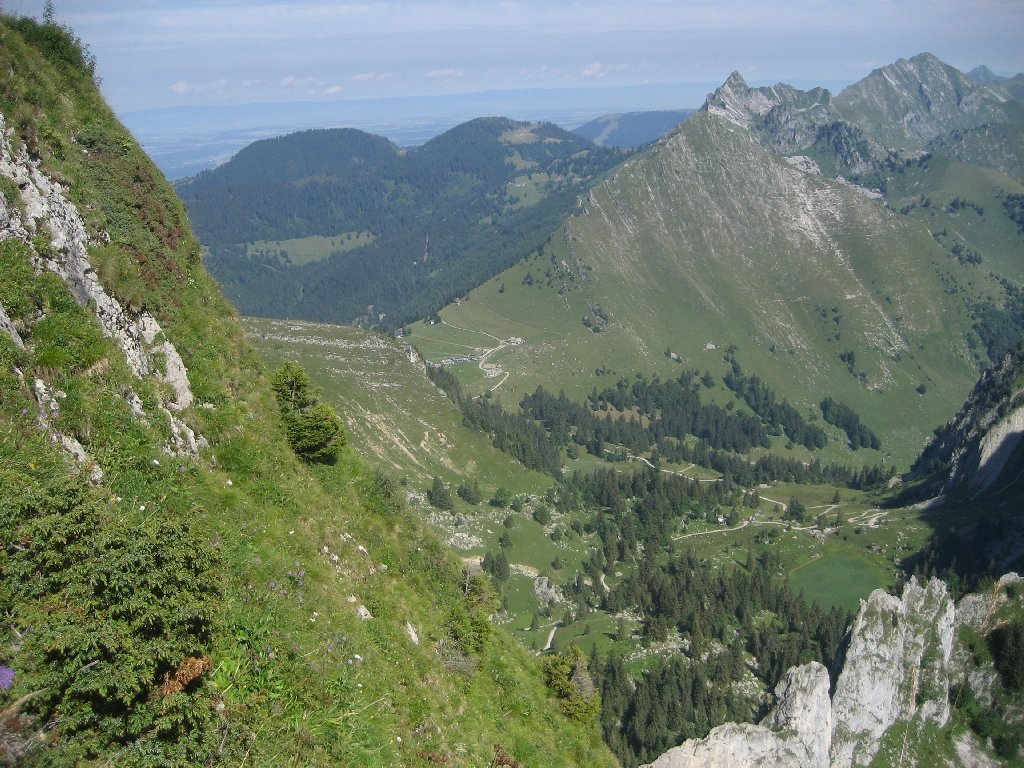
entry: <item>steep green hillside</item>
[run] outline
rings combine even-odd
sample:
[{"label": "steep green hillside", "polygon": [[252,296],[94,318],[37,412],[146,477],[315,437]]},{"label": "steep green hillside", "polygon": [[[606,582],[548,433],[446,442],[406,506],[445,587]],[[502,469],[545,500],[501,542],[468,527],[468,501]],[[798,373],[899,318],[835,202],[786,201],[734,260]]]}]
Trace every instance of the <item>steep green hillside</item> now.
[{"label": "steep green hillside", "polygon": [[616,113],[602,116],[571,131],[603,147],[621,147],[636,148],[662,137],[694,113],[692,109],[680,110]]},{"label": "steep green hillside", "polygon": [[[177,184],[202,243],[210,250],[206,263],[229,297],[245,314],[396,327],[430,314],[529,253],[540,244],[576,205],[578,196],[593,178],[621,160],[628,152],[599,148],[589,141],[550,124],[521,123],[501,118],[480,118],[454,128],[420,147],[404,151],[382,138],[351,129],[307,131],[251,144],[224,165]],[[317,259],[294,260],[281,253],[281,241],[318,242],[313,238],[327,238]],[[337,238],[368,231],[373,241],[351,250],[335,245]]]},{"label": "steep green hillside", "polygon": [[960,162],[942,154],[926,154],[914,161],[904,162],[874,173],[856,177],[857,182],[873,189],[883,190],[888,207],[923,224],[938,242],[960,260],[976,263],[1018,285],[1024,282],[1024,233],[1015,218],[1016,210],[1012,203],[1015,197],[1024,194],[1024,186],[996,171]]},{"label": "steep green hillside", "polygon": [[931,140],[928,145],[929,152],[942,153],[968,164],[994,169],[1019,182],[1024,184],[1024,125],[1009,123],[991,123],[974,128],[955,130]]},{"label": "steep green hillside", "polygon": [[202,267],[181,203],[103,101],[92,79],[92,65],[66,29],[3,16],[0,20],[1,114],[14,133],[0,141],[0,306],[0,612],[0,748],[3,760],[28,765],[311,765],[488,764],[500,748],[528,765],[613,765],[595,728],[568,720],[533,659],[488,620],[497,602],[486,580],[468,579],[464,567],[406,506],[397,481],[343,449],[332,463],[302,463],[289,446],[293,422],[286,422],[237,317]]},{"label": "steep green hillside", "polygon": [[[716,379],[729,369],[722,351],[736,344],[735,358],[785,396],[807,417],[826,394],[855,408],[885,440],[884,452],[906,468],[935,427],[959,405],[976,373],[966,304],[995,289],[982,268],[959,263],[919,226],[845,185],[802,172],[758,146],[744,129],[704,111],[687,121],[667,141],[628,163],[590,193],[583,215],[571,218],[543,252],[476,290],[469,301],[443,311],[444,325],[414,325],[412,341],[432,359],[448,356],[461,346],[494,344],[461,328],[496,338],[523,337],[526,347],[506,346],[489,358],[511,372],[500,388],[516,401],[539,384],[580,396],[642,370],[677,376],[681,366],[708,369]],[[858,462],[838,439],[824,456]],[[719,392],[723,405],[733,397]]]}]

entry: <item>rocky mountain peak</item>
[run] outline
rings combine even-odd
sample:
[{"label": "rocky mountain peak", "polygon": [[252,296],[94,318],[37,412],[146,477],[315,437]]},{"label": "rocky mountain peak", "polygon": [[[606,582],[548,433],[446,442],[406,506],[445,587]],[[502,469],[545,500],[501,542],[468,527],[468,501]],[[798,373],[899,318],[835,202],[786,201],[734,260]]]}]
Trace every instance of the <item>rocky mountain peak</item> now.
[{"label": "rocky mountain peak", "polygon": [[986,86],[979,85],[955,68],[942,62],[931,53],[921,53],[909,59],[902,59],[873,71],[866,77],[843,90],[834,100],[846,119],[869,134],[874,133],[884,146],[899,147],[909,144],[916,147],[923,146],[927,141],[954,129],[974,126],[984,122],[998,122],[1006,118],[1003,103],[1007,100]]},{"label": "rocky mountain peak", "polygon": [[745,78],[742,75],[738,70],[734,70],[727,79],[723,87],[735,88],[744,90],[748,88]]},{"label": "rocky mountain peak", "polygon": [[1008,78],[997,75],[989,68],[986,65],[982,64],[967,73],[967,76],[976,83],[980,85],[985,85],[991,83],[1002,82]]}]

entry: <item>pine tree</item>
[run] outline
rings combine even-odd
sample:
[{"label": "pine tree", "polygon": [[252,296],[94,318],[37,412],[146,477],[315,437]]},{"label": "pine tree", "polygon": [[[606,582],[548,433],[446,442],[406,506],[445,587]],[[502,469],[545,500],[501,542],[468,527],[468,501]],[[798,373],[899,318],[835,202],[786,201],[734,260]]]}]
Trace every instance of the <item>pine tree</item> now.
[{"label": "pine tree", "polygon": [[494,557],[491,572],[495,580],[501,582],[506,581],[510,576],[510,567],[508,559],[504,551],[499,550],[498,554]]},{"label": "pine tree", "polygon": [[277,398],[289,443],[298,456],[307,461],[331,461],[347,441],[347,435],[339,416],[329,404],[319,402],[320,389],[312,386],[309,376],[301,366],[291,361],[287,361],[275,371],[270,378],[271,387]]},{"label": "pine tree", "polygon": [[449,489],[438,476],[434,476],[431,487],[427,493],[428,500],[432,506],[443,510],[450,511],[454,510],[454,503]]}]

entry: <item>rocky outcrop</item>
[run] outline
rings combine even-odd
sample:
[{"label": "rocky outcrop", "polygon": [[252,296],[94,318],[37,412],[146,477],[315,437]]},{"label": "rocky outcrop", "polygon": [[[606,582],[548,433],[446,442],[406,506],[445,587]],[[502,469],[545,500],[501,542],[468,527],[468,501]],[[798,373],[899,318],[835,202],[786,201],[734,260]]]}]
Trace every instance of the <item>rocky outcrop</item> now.
[{"label": "rocky outcrop", "polygon": [[829,158],[837,168],[849,173],[864,173],[885,159],[887,153],[872,141],[866,139],[857,128],[844,122],[830,92],[822,88],[803,91],[783,83],[770,87],[750,88],[739,72],[733,72],[725,83],[708,97],[702,109],[750,130],[761,145],[780,155],[792,155],[813,148],[819,155]]},{"label": "rocky outcrop", "polygon": [[650,765],[654,768],[742,767],[751,766],[817,766],[835,768],[869,765],[878,753],[885,733],[899,722],[946,724],[949,717],[948,693],[953,650],[956,610],[943,582],[934,579],[923,588],[912,578],[899,599],[878,589],[862,604],[851,632],[843,666],[830,700],[828,671],[816,662],[789,670],[774,691],[778,704],[758,725],[730,723],[714,728],[705,739],[691,740],[667,752]]},{"label": "rocky outcrop", "polygon": [[722,117],[753,132],[764,146],[781,154],[791,154],[815,144],[819,127],[840,120],[839,112],[832,106],[832,96],[826,89],[816,88],[811,91],[803,91],[783,83],[771,87],[749,88],[740,72],[733,72],[724,84],[708,97],[702,109]]},{"label": "rocky outcrop", "polygon": [[949,421],[923,453],[914,468],[915,472],[929,471],[929,467],[937,462],[947,465],[949,472],[940,492],[947,493],[961,486],[974,497],[989,488],[999,477],[1024,434],[1024,388],[1018,381],[1024,366],[1024,353],[1020,349],[1007,353],[1004,358],[983,373],[959,413]]},{"label": "rocky outcrop", "polygon": [[91,458],[77,439],[54,428],[51,420],[57,417],[60,411],[60,405],[59,400],[67,396],[61,391],[52,393],[42,379],[35,379],[33,389],[39,408],[37,419],[41,430],[49,434],[52,441],[60,445],[71,457],[77,465],[75,471],[76,475],[79,467],[86,469],[89,474],[89,480],[96,485],[101,482],[104,476],[101,468]]},{"label": "rocky outcrop", "polygon": [[8,334],[14,344],[20,349],[24,349],[24,343],[10,318],[0,303],[0,329]]},{"label": "rocky outcrop", "polygon": [[[12,145],[13,129],[8,129],[0,114],[0,174],[19,186],[23,210],[12,201],[0,201],[0,240],[20,239],[32,248],[36,270],[47,270],[60,276],[77,302],[84,307],[91,307],[105,335],[114,340],[123,353],[130,370],[139,379],[152,375],[169,386],[175,395],[161,406],[169,421],[173,437],[166,447],[168,454],[198,456],[200,447],[204,442],[176,413],[188,408],[194,403],[186,368],[175,347],[164,335],[156,319],[146,312],[135,315],[127,310],[105,290],[88,259],[89,235],[77,208],[65,195],[62,185],[49,179],[22,146],[16,148]],[[6,313],[0,310],[0,328],[11,334],[15,343],[21,344],[21,340]],[[33,242],[40,235],[44,236],[49,246],[40,253]]]},{"label": "rocky outcrop", "polygon": [[869,764],[878,751],[883,734],[896,722],[916,719],[944,726],[949,716],[948,689],[948,667],[952,651],[955,608],[943,582],[933,578],[924,589],[913,579],[905,588],[901,600],[877,589],[862,606],[851,632],[851,640],[832,702],[833,726],[830,764],[835,768]]},{"label": "rocky outcrop", "polygon": [[825,667],[816,662],[789,670],[775,689],[777,705],[759,725],[727,723],[712,730],[706,738],[688,741],[659,757],[649,768],[717,768],[721,766],[776,766],[780,768],[828,768],[832,724],[832,714],[829,698],[830,679]]}]

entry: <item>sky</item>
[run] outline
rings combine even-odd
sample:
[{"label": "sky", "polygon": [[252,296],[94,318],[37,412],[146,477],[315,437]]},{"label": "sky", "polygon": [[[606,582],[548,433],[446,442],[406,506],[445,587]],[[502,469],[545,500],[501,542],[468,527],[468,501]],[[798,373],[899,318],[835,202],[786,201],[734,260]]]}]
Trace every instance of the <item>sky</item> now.
[{"label": "sky", "polygon": [[[751,82],[850,83],[885,64],[927,50],[964,71],[984,62],[998,73],[1011,74],[1024,70],[1024,3],[1020,0],[739,0],[525,1],[363,2],[236,0],[54,0],[57,22],[70,24],[97,57],[104,94],[119,113],[165,107],[344,100],[535,88],[619,87],[661,83],[720,82],[737,69]],[[43,0],[2,0],[4,11],[40,16]]]}]

